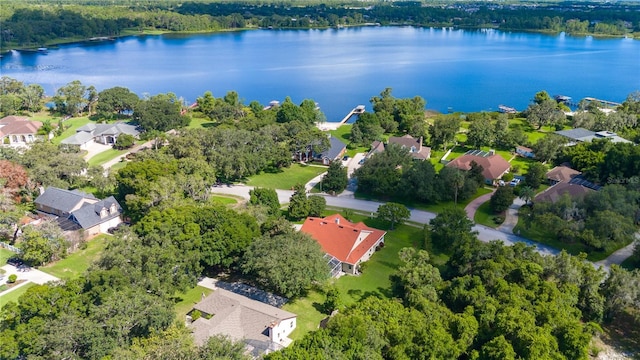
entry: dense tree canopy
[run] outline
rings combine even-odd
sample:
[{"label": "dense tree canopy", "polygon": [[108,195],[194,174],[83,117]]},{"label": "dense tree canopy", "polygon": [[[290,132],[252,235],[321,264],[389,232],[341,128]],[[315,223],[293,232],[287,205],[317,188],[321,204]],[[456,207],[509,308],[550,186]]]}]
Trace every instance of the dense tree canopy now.
[{"label": "dense tree canopy", "polygon": [[134,108],[133,117],[143,129],[149,131],[153,130],[166,131],[173,129],[178,129],[189,125],[189,118],[181,114],[182,105],[176,95],[172,93],[166,94],[159,94],[138,102]]},{"label": "dense tree canopy", "polygon": [[290,230],[283,234],[272,236],[267,235],[257,239],[247,249],[242,267],[244,273],[254,277],[256,281],[268,289],[287,297],[297,297],[305,294],[313,283],[322,281],[328,278],[330,270],[327,261],[324,257],[324,253],[317,242],[308,235],[303,233]]}]

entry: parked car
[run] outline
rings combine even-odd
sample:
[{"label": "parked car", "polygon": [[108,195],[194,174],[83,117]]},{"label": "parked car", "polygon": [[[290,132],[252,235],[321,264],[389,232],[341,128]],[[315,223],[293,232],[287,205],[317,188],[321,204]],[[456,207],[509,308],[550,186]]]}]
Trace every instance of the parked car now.
[{"label": "parked car", "polygon": [[12,257],[7,260],[7,264],[12,265],[16,267],[19,267],[23,265],[24,263],[22,260],[17,257],[13,256],[15,257]]},{"label": "parked car", "polygon": [[519,184],[520,180],[519,178],[514,178],[513,180],[509,182],[509,185],[513,187],[517,186]]},{"label": "parked car", "polygon": [[343,161],[347,161],[349,158],[348,154],[347,156],[346,154],[342,159]]}]

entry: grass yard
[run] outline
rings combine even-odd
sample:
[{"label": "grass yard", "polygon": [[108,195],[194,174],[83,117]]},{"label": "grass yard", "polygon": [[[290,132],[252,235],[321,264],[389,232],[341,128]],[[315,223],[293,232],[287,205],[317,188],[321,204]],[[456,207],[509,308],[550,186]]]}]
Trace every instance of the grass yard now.
[{"label": "grass yard", "polygon": [[38,269],[53,276],[54,276],[64,279],[72,279],[77,278],[83,274],[89,267],[93,261],[97,260],[107,243],[108,235],[101,235],[87,242],[87,247],[71,254],[65,258],[53,264]]},{"label": "grass yard", "polygon": [[313,166],[297,164],[293,164],[289,168],[285,168],[281,171],[277,173],[263,173],[256,175],[250,177],[246,183],[247,185],[267,188],[291,190],[296,184],[305,184],[318,175],[327,171],[327,167]]},{"label": "grass yard", "polygon": [[540,161],[538,161],[533,159],[521,157],[522,156],[517,156],[512,159],[510,163],[513,170],[514,168],[518,169],[516,171],[512,171],[515,174],[520,175],[524,175],[528,170],[530,164],[535,163]]},{"label": "grass yard", "polygon": [[474,216],[474,221],[478,224],[484,225],[488,227],[495,228],[500,225],[494,222],[493,218],[500,215],[494,214],[490,207],[489,200],[479,206]]},{"label": "grass yard", "polygon": [[105,151],[99,153],[95,155],[88,160],[88,163],[90,166],[95,165],[101,165],[111,160],[120,156],[124,155],[129,150],[117,150],[112,148]]},{"label": "grass yard", "polygon": [[30,288],[37,285],[38,284],[32,283],[34,282],[30,282],[25,285],[23,285],[19,288],[6,294],[2,296],[0,296],[0,308],[1,308],[6,304],[12,301],[17,302],[19,297],[23,294]]},{"label": "grass yard", "polygon": [[[341,301],[344,306],[350,306],[369,296],[388,298],[393,297],[391,277],[402,264],[397,254],[403,247],[421,247],[421,242],[423,238],[422,229],[407,225],[401,225],[392,231],[388,231],[385,237],[385,245],[380,251],[376,252],[366,264],[363,273],[359,276],[352,276],[346,275],[333,280],[340,292]],[[292,333],[291,338],[295,340],[302,338],[306,333],[316,330],[320,321],[327,316],[320,311],[325,300],[324,294],[317,290],[312,290],[306,297],[298,299],[287,304],[282,309],[298,314],[296,330]],[[363,221],[369,226],[382,229],[388,229],[384,223],[376,219],[369,219],[366,215],[356,214],[351,218],[355,222]],[[447,261],[447,257],[441,254],[437,254],[432,257],[434,263],[443,264]]]},{"label": "grass yard", "polygon": [[15,253],[9,250],[2,248],[0,248],[0,266],[1,266],[5,265],[8,259],[14,255],[15,255]]},{"label": "grass yard", "polygon": [[572,255],[577,255],[582,252],[587,253],[587,260],[594,262],[604,260],[621,247],[618,247],[605,252],[589,252],[589,249],[584,245],[580,243],[572,243],[570,244],[559,241],[554,233],[540,227],[533,227],[527,230],[524,225],[521,218],[519,218],[518,223],[513,230],[514,233],[536,242],[550,246],[557,249],[563,250]]},{"label": "grass yard", "polygon": [[174,297],[176,303],[174,308],[176,315],[176,321],[180,323],[184,323],[186,315],[193,307],[197,303],[201,301],[203,292],[207,297],[213,290],[200,286],[196,286],[196,287],[184,293],[178,294]]},{"label": "grass yard", "polygon": [[210,197],[210,201],[215,203],[227,205],[233,204],[237,204],[239,200],[241,200],[242,199],[233,197],[229,196],[213,195]]},{"label": "grass yard", "polygon": [[[414,206],[410,206],[422,210],[438,213],[442,212],[444,209],[449,208],[455,206],[453,201],[448,202],[444,202],[435,204],[414,204]],[[458,202],[457,206],[463,208],[476,198],[486,194],[491,193],[491,189],[483,187],[478,189],[475,195],[468,199]]]},{"label": "grass yard", "polygon": [[298,340],[308,333],[317,329],[321,320],[328,316],[320,311],[321,307],[325,300],[325,295],[317,290],[312,290],[303,298],[296,299],[284,305],[282,309],[293,313],[297,315],[296,328],[289,337],[293,340]]},{"label": "grass yard", "polygon": [[186,128],[193,129],[204,128],[208,128],[214,126],[216,122],[214,122],[209,119],[197,117],[192,117],[192,118],[188,127]]},{"label": "grass yard", "polygon": [[121,169],[125,167],[127,165],[127,161],[122,161],[115,164],[109,168],[111,172],[116,172]]},{"label": "grass yard", "polygon": [[[423,237],[422,228],[418,228],[406,225],[402,225],[391,231],[387,232],[384,248],[374,254],[366,264],[362,275],[358,276],[343,276],[336,281],[336,285],[340,291],[342,303],[347,306],[352,305],[369,296],[374,296],[382,298],[392,298],[392,284],[391,277],[402,264],[398,256],[398,252],[403,248],[408,247],[420,247]],[[364,222],[373,227],[382,228],[381,226],[374,223],[375,219],[368,219]]]},{"label": "grass yard", "polygon": [[63,124],[66,128],[63,133],[59,136],[57,136],[52,139],[52,143],[56,144],[60,144],[61,141],[72,135],[76,133],[76,129],[92,121],[87,117],[79,117],[77,118],[71,118],[64,121]]},{"label": "grass yard", "polygon": [[[339,139],[344,143],[347,144],[351,143],[350,136],[352,124],[343,124],[338,129],[329,131],[331,135]],[[358,146],[351,149],[352,148],[347,147],[347,150],[345,154],[351,157],[354,157],[356,153],[366,153],[369,151],[369,147]]]}]

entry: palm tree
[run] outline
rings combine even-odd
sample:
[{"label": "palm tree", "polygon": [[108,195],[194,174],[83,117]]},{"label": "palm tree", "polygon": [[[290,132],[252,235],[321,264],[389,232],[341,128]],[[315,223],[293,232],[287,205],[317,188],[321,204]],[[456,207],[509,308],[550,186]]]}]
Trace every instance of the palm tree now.
[{"label": "palm tree", "polygon": [[535,195],[535,190],[529,186],[525,186],[520,189],[520,193],[519,197],[528,205]]}]

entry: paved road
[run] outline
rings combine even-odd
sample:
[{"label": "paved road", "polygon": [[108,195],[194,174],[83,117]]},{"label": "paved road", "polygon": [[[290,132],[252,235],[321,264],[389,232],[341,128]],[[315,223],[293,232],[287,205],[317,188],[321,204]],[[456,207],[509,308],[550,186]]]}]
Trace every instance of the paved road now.
[{"label": "paved road", "polygon": [[[507,234],[491,228],[480,225],[475,225],[474,230],[478,232],[478,238],[482,241],[487,242],[495,240],[499,240],[503,242],[507,245],[512,245],[517,242],[522,242],[535,247],[538,252],[545,255],[558,254],[558,250],[532,241],[513,234]],[[384,204],[380,202],[364,200],[341,196],[339,197],[324,195],[328,206],[340,208],[347,208],[369,213],[375,214],[379,206]],[[248,199],[250,191],[253,187],[242,185],[236,185],[226,186],[213,187],[213,193],[218,193],[239,196]],[[431,219],[435,218],[436,214],[421,210],[411,209],[411,214],[410,221],[422,224],[428,223]],[[293,191],[285,190],[277,190],[278,197],[281,204],[288,203]]]}]

